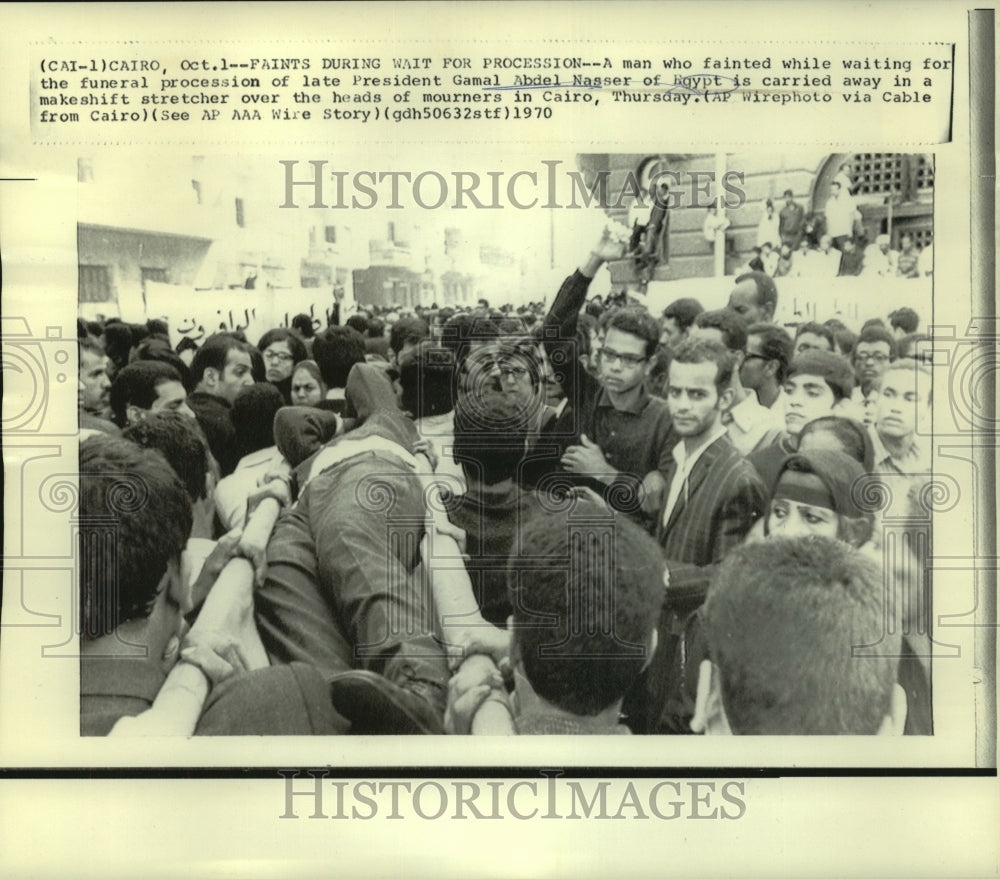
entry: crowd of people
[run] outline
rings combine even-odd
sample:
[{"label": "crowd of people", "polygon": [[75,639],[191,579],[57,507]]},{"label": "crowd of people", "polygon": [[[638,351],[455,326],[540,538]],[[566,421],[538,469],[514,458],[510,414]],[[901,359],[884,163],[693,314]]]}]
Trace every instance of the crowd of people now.
[{"label": "crowd of people", "polygon": [[[742,271],[760,271],[774,278],[789,277],[828,278],[845,276],[919,278],[933,275],[933,245],[929,240],[920,248],[911,232],[904,229],[898,236],[898,248],[892,247],[892,235],[884,233],[870,239],[855,199],[851,194],[853,185],[846,165],[830,182],[830,194],[822,210],[809,212],[796,200],[792,189],[785,189],[779,210],[770,198],[765,201],[764,212],[758,224],[755,244]],[[706,239],[713,241],[717,230],[729,228],[730,222],[714,207],[709,209],[704,228]]]},{"label": "crowd of people", "polygon": [[[932,395],[929,345],[911,308],[870,320],[856,333],[836,319],[786,329],[774,322],[779,290],[771,275],[755,270],[736,277],[725,309],[706,311],[693,299],[678,299],[659,316],[628,299],[590,296],[590,284],[605,262],[620,258],[627,242],[607,230],[548,306],[422,310],[410,313],[359,313],[319,331],[305,314],[253,343],[238,332],[172,346],[164,323],[80,322],[81,732],[116,735],[160,721],[167,677],[181,667],[202,677],[208,697],[191,692],[197,734],[931,734],[929,588],[919,558],[883,553],[884,521],[919,522],[930,472],[928,429]],[[241,558],[250,625],[219,625],[220,582]]]}]

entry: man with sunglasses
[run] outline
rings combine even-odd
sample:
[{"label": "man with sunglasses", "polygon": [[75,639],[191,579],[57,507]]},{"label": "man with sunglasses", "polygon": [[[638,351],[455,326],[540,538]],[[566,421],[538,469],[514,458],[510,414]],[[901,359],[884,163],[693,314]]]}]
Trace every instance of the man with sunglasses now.
[{"label": "man with sunglasses", "polygon": [[576,414],[571,439],[560,459],[563,470],[584,482],[595,481],[610,504],[641,519],[644,510],[652,514],[658,509],[663,485],[659,472],[669,465],[671,450],[676,441],[666,403],[648,394],[645,383],[653,367],[652,357],[660,337],[660,325],[645,309],[629,307],[619,309],[608,318],[598,360],[597,378],[583,369],[576,357],[566,357],[566,348],[575,338],[579,313],[586,300],[589,286],[604,262],[622,257],[626,241],[607,230],[578,270],[565,280],[544,322],[542,338],[566,398]]}]

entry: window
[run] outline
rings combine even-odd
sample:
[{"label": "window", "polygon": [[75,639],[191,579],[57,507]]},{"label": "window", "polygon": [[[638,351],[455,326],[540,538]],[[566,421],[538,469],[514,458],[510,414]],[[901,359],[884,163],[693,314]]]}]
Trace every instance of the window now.
[{"label": "window", "polygon": [[920,154],[877,154],[855,154],[850,158],[851,170],[851,177],[857,187],[854,191],[856,195],[919,191],[934,188],[934,170],[932,161]]},{"label": "window", "polygon": [[336,244],[337,240],[336,230],[336,226],[326,226],[324,232],[324,237],[327,244]]},{"label": "window", "polygon": [[111,301],[112,297],[110,266],[79,265],[79,302],[106,302]]},{"label": "window", "polygon": [[236,222],[237,226],[241,228],[245,227],[245,211],[244,200],[241,198],[235,198]]},{"label": "window", "polygon": [[146,281],[151,281],[161,283],[169,283],[167,269],[154,267],[140,267],[141,277],[144,291],[146,286]]}]

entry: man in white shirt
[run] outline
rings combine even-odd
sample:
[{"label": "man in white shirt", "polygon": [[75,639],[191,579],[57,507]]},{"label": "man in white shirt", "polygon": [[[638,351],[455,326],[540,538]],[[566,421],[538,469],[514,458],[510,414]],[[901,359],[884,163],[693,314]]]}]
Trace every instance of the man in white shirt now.
[{"label": "man in white shirt", "polygon": [[720,415],[720,420],[733,444],[742,455],[747,455],[757,448],[766,446],[774,441],[784,428],[783,420],[779,423],[774,412],[761,404],[755,391],[745,388],[741,379],[741,369],[747,352],[747,331],[742,321],[734,312],[727,310],[700,313],[690,333],[691,338],[708,339],[722,344],[736,361],[728,387],[732,392],[732,404]]}]

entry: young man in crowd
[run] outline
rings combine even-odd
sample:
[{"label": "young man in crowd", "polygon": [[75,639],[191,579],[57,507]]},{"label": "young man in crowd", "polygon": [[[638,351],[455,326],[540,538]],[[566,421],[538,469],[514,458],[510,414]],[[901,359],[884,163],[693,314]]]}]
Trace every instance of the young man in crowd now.
[{"label": "young man in crowd", "polygon": [[273,426],[275,415],[284,404],[281,391],[271,382],[259,382],[241,390],[233,402],[231,416],[236,438],[236,450],[239,457],[234,471],[219,482],[216,488],[216,511],[223,530],[244,526],[247,514],[247,502],[250,495],[257,487],[259,479],[281,458],[275,445]]},{"label": "young man in crowd", "polygon": [[778,294],[774,280],[765,273],[754,271],[739,275],[736,279],[736,285],[730,293],[727,307],[741,317],[746,324],[759,323],[773,323],[777,306]]},{"label": "young man in crowd", "polygon": [[207,437],[212,452],[219,464],[224,477],[233,471],[239,458],[231,415],[232,402],[241,389],[254,383],[250,347],[230,333],[219,333],[209,337],[195,355],[189,372],[195,391],[188,396],[187,405],[194,413]]},{"label": "young man in crowd", "polygon": [[492,681],[478,677],[467,680],[460,670],[449,691],[448,729],[453,733],[468,733],[472,716],[487,699],[496,699],[509,706],[512,735],[611,735],[631,732],[619,721],[624,700],[657,648],[656,621],[662,599],[664,572],[662,557],[654,541],[627,518],[612,515],[604,505],[581,497],[568,509],[544,513],[527,521],[511,557],[507,574],[508,601],[512,611],[507,623],[513,688],[509,696]]},{"label": "young man in crowd", "polygon": [[895,360],[880,378],[873,410],[872,436],[875,449],[875,472],[892,484],[892,509],[907,515],[927,516],[929,510],[922,508],[919,498],[920,490],[929,477],[931,472],[929,437],[932,402],[932,375],[929,369],[911,360]]},{"label": "young man in crowd", "polygon": [[911,308],[905,307],[894,310],[889,315],[889,321],[891,329],[897,339],[916,333],[919,326],[919,316],[917,312]]},{"label": "young man in crowd", "polygon": [[676,649],[685,621],[704,601],[711,567],[720,562],[732,548],[741,542],[765,507],[764,487],[754,469],[742,457],[728,437],[720,416],[730,407],[734,394],[731,383],[736,358],[719,342],[692,337],[676,350],[669,368],[668,401],[675,431],[681,438],[672,451],[671,463],[666,473],[667,494],[657,524],[657,535],[666,559],[670,579],[660,619],[660,643],[651,666],[625,703],[631,729],[637,732],[660,732],[671,723],[662,716],[674,683],[678,678]]},{"label": "young man in crowd", "polygon": [[660,341],[664,345],[671,348],[679,344],[686,336],[695,319],[704,309],[698,301],[692,298],[682,298],[674,301],[667,306],[663,313],[661,324],[662,331]]},{"label": "young man in crowd", "polygon": [[[81,735],[105,735],[122,716],[139,714],[151,705],[172,666],[178,660],[184,613],[189,609],[180,560],[192,527],[191,503],[182,483],[161,455],[119,438],[91,437],[80,446],[80,532],[83,561],[80,565],[81,651]],[[118,508],[115,499],[121,488],[144,486],[147,501],[126,512]],[[98,555],[98,537],[104,521],[113,521],[113,544]]]},{"label": "young man in crowd", "polygon": [[112,416],[116,424],[123,428],[139,423],[151,413],[163,411],[175,412],[193,419],[195,415],[187,403],[188,396],[181,381],[181,377],[173,367],[166,363],[158,361],[135,361],[122,369],[116,376],[110,392]]},{"label": "young man in crowd", "polygon": [[792,340],[784,329],[773,324],[757,323],[747,327],[747,352],[740,369],[740,379],[744,387],[756,393],[760,404],[776,412],[783,426],[783,407],[780,401],[782,387],[792,355]]},{"label": "young man in crowd", "polygon": [[746,455],[757,449],[771,444],[783,429],[783,423],[779,423],[774,412],[760,403],[755,392],[744,387],[741,378],[741,371],[747,352],[747,331],[741,318],[728,308],[715,311],[703,312],[696,318],[695,325],[689,334],[693,338],[709,339],[721,343],[735,360],[730,384],[733,394],[732,402],[722,414],[721,419],[733,444],[742,455]]},{"label": "young man in crowd", "polygon": [[[463,471],[466,487],[465,495],[445,497],[445,506],[449,521],[465,533],[466,568],[483,618],[494,626],[504,628],[512,610],[507,590],[507,561],[519,544],[518,536],[526,533],[526,525],[541,509],[534,493],[522,490],[515,481],[525,452],[528,425],[519,407],[501,404],[488,413],[477,412],[465,397],[459,397],[455,411],[453,452]],[[508,425],[501,431],[494,426],[502,423]]]},{"label": "young man in crowd", "polygon": [[833,352],[835,348],[835,343],[832,331],[824,325],[816,322],[804,322],[797,327],[794,342],[794,354],[798,355],[808,350],[819,350]]},{"label": "young man in crowd", "polygon": [[[161,454],[120,438],[92,437],[80,448],[80,605],[82,617],[80,676],[80,732],[84,736],[123,734],[126,722],[141,724],[170,672],[179,662],[199,669],[210,690],[195,731],[204,735],[274,735],[339,734],[348,730],[351,724],[333,709],[329,681],[315,669],[302,663],[265,667],[259,640],[242,627],[243,615],[252,624],[252,598],[248,575],[245,604],[226,616],[226,628],[188,627],[184,617],[191,609],[191,593],[181,560],[192,522],[188,491]],[[203,597],[236,550],[231,542],[208,560],[193,589]],[[123,488],[134,497],[136,483],[146,487],[145,501],[122,509]],[[108,529],[113,533],[113,550],[108,553]],[[152,419],[178,419],[177,415],[161,414]],[[147,430],[148,421],[133,430]]]},{"label": "young man in crowd", "polygon": [[[656,497],[663,486],[657,472],[665,468],[674,439],[666,403],[648,395],[645,385],[661,329],[645,309],[621,308],[605,323],[605,334],[600,352],[600,379],[593,378],[573,357],[556,367],[563,390],[576,415],[579,440],[568,447],[562,459],[562,467],[571,474],[596,479],[607,487],[605,495],[623,511],[638,515],[644,498]],[[543,330],[543,341],[554,363],[562,343],[575,339],[579,312],[585,301],[590,283],[604,262],[621,257],[624,245],[607,230],[581,266],[563,284],[546,317]]]},{"label": "young man in crowd", "polygon": [[112,434],[118,433],[115,425],[109,419],[109,411],[111,382],[108,375],[108,360],[99,344],[88,337],[79,341],[79,366],[78,399],[79,425],[82,439],[94,432]]},{"label": "young man in crowd", "polygon": [[[190,537],[204,539],[207,545],[214,537],[215,494],[217,478],[206,440],[194,418],[175,411],[161,411],[153,413],[122,431],[123,438],[140,446],[160,452],[177,475],[181,478],[191,503],[193,521]],[[189,544],[190,548],[198,550],[206,548]]]},{"label": "young man in crowd", "polygon": [[897,348],[895,338],[884,326],[873,324],[863,328],[854,347],[853,358],[857,385],[851,398],[855,408],[855,413],[867,426],[872,423],[874,402],[878,384],[881,377],[896,358]]},{"label": "young man in crowd", "polygon": [[403,318],[397,321],[392,325],[389,337],[390,363],[399,365],[402,357],[415,347],[423,340],[430,336],[430,329],[428,323],[423,318]]},{"label": "young man in crowd", "polygon": [[[882,574],[876,564],[844,541],[821,537],[799,537],[746,544],[733,552],[720,567],[713,581],[703,613],[710,660],[702,661],[693,731],[711,734],[760,735],[852,735],[903,734],[907,694],[896,684],[900,649],[899,626],[886,626]],[[852,647],[871,642],[884,628],[891,633],[878,656],[855,657]]]},{"label": "young man in crowd", "polygon": [[332,326],[316,336],[313,345],[313,357],[318,367],[324,383],[327,387],[326,403],[321,402],[320,406],[338,414],[344,413],[345,390],[349,374],[354,365],[366,362],[366,352],[364,336],[351,327]]},{"label": "young man in crowd", "polygon": [[840,355],[818,350],[807,350],[793,359],[784,382],[782,398],[785,418],[785,432],[778,437],[773,444],[751,454],[747,459],[756,469],[766,485],[771,485],[783,459],[797,449],[798,436],[804,426],[817,418],[832,414],[841,414],[845,399],[849,402],[854,380],[850,363]]}]

